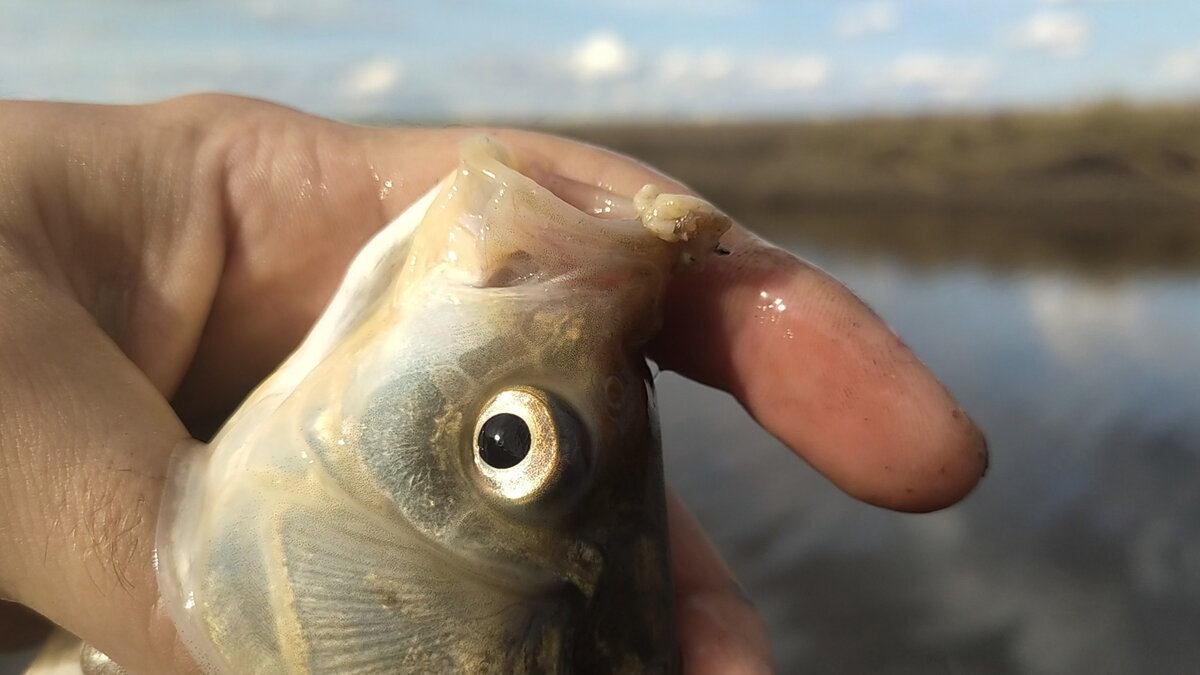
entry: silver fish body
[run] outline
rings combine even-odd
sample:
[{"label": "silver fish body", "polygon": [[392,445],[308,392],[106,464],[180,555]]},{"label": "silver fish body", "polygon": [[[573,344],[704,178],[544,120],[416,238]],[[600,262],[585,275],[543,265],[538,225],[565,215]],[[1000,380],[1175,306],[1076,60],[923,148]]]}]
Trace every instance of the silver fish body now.
[{"label": "silver fish body", "polygon": [[663,478],[652,387],[642,350],[658,326],[661,297],[673,268],[713,250],[729,219],[695,198],[660,194],[648,185],[634,200],[574,185],[570,204],[532,178],[537,169],[521,165],[491,139],[465,141],[458,169],[365,247],[328,309],[298,350],[250,396],[210,445],[183,451],[174,463],[159,529],[157,563],[163,599],[192,654],[208,673],[381,673],[404,672],[539,673],[667,673],[675,656]]}]

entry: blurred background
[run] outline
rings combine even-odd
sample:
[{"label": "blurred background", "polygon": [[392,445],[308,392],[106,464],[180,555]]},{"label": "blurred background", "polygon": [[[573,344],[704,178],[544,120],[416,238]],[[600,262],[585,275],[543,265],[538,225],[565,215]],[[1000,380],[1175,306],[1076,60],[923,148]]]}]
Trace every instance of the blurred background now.
[{"label": "blurred background", "polygon": [[899,515],[854,503],[761,432],[729,398],[666,374],[659,376],[668,473],[743,581],[769,624],[780,673],[1185,673],[1200,665],[1200,285],[1200,4],[1187,0],[920,0],[864,3],[684,0],[406,3],[380,0],[77,1],[5,0],[0,5],[0,97],[136,103],[195,91],[222,90],[271,99],[324,115],[365,123],[499,123],[545,128],[615,147],[680,177],[760,233],[838,275],[882,314],[951,388],[988,434],[993,452],[990,474],[964,503],[931,516]]}]

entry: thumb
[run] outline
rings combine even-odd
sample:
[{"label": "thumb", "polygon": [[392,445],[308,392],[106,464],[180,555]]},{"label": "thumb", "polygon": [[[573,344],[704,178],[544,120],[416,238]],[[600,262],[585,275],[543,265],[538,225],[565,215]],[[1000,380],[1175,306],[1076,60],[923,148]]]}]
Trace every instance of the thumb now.
[{"label": "thumb", "polygon": [[173,448],[190,437],[162,395],[128,359],[69,293],[52,283],[37,270],[19,264],[0,247],[0,307],[0,477],[0,534],[9,545],[0,548],[0,594],[26,605],[87,640],[133,672],[180,672],[193,668],[167,616],[160,610],[153,561],[157,515],[166,467]]}]

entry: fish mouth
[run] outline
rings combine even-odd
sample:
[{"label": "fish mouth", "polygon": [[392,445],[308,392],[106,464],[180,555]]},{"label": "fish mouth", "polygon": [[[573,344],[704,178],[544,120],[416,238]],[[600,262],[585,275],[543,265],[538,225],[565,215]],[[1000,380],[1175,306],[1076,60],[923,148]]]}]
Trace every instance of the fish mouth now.
[{"label": "fish mouth", "polygon": [[577,308],[592,307],[597,313],[585,321],[603,333],[606,325],[625,335],[621,342],[631,348],[647,343],[660,326],[660,306],[670,276],[681,267],[695,265],[719,250],[719,239],[733,224],[729,217],[698,197],[665,193],[649,184],[634,195],[624,195],[547,170],[537,162],[519,159],[490,137],[472,137],[461,142],[459,167],[439,185],[414,235],[410,256],[396,287],[402,295],[423,294],[440,301],[487,304],[499,297],[523,297],[542,302],[557,299]]},{"label": "fish mouth", "polygon": [[434,264],[476,288],[495,288],[546,283],[567,278],[574,280],[590,279],[593,285],[612,285],[620,280],[652,274],[665,280],[679,263],[692,264],[718,248],[719,239],[732,224],[729,218],[706,202],[691,195],[666,194],[654,185],[646,185],[636,195],[624,195],[550,171],[534,161],[522,161],[493,139],[485,136],[469,138],[461,143],[459,168],[440,186],[440,193],[428,210],[414,250],[423,252],[423,258],[414,261],[424,273]]}]

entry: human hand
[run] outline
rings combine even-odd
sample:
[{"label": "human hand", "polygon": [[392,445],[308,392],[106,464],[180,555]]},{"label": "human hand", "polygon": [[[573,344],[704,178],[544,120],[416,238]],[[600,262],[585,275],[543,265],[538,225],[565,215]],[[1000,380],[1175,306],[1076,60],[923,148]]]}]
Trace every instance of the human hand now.
[{"label": "human hand", "polygon": [[[347,126],[253,100],[204,95],[129,108],[37,103],[0,103],[0,541],[0,594],[29,606],[95,645],[133,673],[183,671],[193,667],[159,601],[153,563],[155,525],[164,477],[172,448],[225,415],[298,343],[332,294],[348,263],[367,239],[451,169],[463,129],[376,129]],[[734,253],[683,279],[669,295],[661,352],[651,351],[661,366],[732,392],[760,423],[851,495],[888,508],[923,512],[955,502],[975,484],[987,461],[982,437],[938,382],[876,316],[835,280],[737,228],[724,242]],[[678,499],[669,498],[680,641],[688,673],[761,672],[770,661],[765,632],[720,559]],[[491,130],[506,146],[538,155],[561,174],[630,194],[646,182],[685,189],[626,158],[566,140],[522,132]],[[760,291],[790,306],[774,323],[755,318]]]}]

